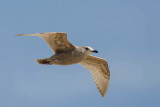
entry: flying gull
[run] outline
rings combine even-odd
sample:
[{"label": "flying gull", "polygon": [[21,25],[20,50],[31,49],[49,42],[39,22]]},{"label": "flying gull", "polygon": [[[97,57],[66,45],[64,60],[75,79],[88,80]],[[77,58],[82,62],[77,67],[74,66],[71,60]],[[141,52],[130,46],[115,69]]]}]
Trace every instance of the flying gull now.
[{"label": "flying gull", "polygon": [[104,97],[108,89],[110,77],[110,73],[108,65],[105,59],[104,59],[90,55],[92,53],[98,53],[98,51],[88,46],[75,46],[68,41],[67,38],[67,34],[62,32],[50,32],[46,33],[28,34],[17,34],[17,36],[37,36],[42,38],[49,46],[55,54],[52,56],[48,58],[42,59],[36,59],[36,60],[39,64],[56,65],[69,65],[78,63],[85,67],[90,71],[94,81],[95,81],[97,87],[102,97]]}]

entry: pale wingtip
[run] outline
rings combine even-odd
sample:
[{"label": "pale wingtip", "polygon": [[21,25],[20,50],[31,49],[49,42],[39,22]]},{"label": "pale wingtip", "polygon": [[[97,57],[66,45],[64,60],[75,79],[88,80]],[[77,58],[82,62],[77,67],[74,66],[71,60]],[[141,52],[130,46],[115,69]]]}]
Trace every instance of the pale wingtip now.
[{"label": "pale wingtip", "polygon": [[109,81],[108,79],[107,84],[105,87],[103,92],[98,89],[102,97],[103,97],[103,99],[106,94],[108,90],[109,86]]},{"label": "pale wingtip", "polygon": [[102,97],[103,99],[106,93],[100,93],[100,94]]},{"label": "pale wingtip", "polygon": [[103,99],[105,95],[102,95],[101,93],[101,95]]},{"label": "pale wingtip", "polygon": [[23,36],[25,34],[14,34],[14,36]]},{"label": "pale wingtip", "polygon": [[19,34],[12,34],[15,36],[19,36]]}]

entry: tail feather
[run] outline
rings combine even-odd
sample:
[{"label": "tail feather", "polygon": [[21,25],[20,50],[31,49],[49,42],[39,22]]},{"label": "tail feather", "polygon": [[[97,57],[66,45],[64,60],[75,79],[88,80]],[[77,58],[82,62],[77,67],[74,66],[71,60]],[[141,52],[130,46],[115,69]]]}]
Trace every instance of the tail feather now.
[{"label": "tail feather", "polygon": [[40,64],[45,64],[50,65],[50,63],[51,61],[47,59],[49,58],[44,58],[46,59],[36,59],[36,61]]}]

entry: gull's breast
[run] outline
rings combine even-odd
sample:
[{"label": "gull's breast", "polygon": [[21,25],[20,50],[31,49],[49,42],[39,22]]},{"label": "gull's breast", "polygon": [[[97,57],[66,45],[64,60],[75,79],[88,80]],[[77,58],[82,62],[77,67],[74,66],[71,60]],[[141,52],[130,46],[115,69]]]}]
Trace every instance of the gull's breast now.
[{"label": "gull's breast", "polygon": [[66,52],[68,53],[63,53],[55,55],[53,57],[54,61],[53,59],[53,64],[60,65],[69,65],[78,63],[82,61],[85,57],[82,53],[74,52]]}]

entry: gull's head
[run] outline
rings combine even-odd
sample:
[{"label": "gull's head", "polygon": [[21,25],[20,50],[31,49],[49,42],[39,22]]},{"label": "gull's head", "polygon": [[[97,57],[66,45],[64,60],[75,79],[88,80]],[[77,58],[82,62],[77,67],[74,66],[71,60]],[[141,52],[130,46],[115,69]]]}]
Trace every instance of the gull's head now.
[{"label": "gull's head", "polygon": [[94,53],[98,53],[98,51],[93,49],[94,48],[92,48],[88,46],[83,46],[81,47],[80,47],[82,52],[88,54]]}]

